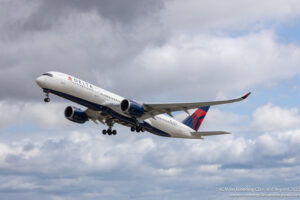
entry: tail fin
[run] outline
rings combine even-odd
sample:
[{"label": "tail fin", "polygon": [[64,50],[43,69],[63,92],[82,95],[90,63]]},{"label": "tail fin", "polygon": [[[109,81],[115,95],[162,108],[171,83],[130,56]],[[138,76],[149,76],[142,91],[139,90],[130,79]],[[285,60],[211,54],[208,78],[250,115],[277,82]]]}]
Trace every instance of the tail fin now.
[{"label": "tail fin", "polygon": [[199,107],[193,114],[189,116],[185,119],[184,119],[182,123],[188,126],[196,131],[198,131],[198,130],[204,119],[210,107],[211,106],[208,106],[204,107]]}]

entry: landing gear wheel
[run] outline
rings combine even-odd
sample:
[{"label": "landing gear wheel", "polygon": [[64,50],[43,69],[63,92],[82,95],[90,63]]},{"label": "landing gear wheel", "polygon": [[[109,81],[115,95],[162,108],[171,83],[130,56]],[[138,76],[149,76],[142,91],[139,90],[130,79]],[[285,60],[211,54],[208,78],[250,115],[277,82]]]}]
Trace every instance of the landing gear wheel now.
[{"label": "landing gear wheel", "polygon": [[112,133],[111,129],[108,129],[107,131],[108,135],[111,135]]},{"label": "landing gear wheel", "polygon": [[113,135],[116,135],[117,133],[116,129],[115,131],[114,129],[112,132]]},{"label": "landing gear wheel", "polygon": [[132,127],[131,128],[131,132],[134,132],[136,130],[134,126]]},{"label": "landing gear wheel", "polygon": [[107,131],[105,129],[102,131],[103,135],[106,135]]},{"label": "landing gear wheel", "polygon": [[46,98],[44,98],[44,102],[46,103],[50,102],[49,93],[49,91],[45,90],[44,91],[44,92],[46,96]]}]

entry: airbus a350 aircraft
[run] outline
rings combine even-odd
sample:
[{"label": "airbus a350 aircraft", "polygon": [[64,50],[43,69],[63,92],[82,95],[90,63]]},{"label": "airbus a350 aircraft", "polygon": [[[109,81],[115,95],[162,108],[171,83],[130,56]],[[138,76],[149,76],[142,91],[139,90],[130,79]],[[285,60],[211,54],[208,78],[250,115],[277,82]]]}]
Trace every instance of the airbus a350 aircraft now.
[{"label": "airbus a350 aircraft", "polygon": [[[51,93],[75,102],[87,108],[85,110],[72,106],[67,106],[64,112],[65,117],[71,121],[82,124],[89,120],[96,122],[100,122],[107,125],[109,129],[104,129],[102,133],[110,135],[116,135],[117,131],[112,129],[113,125],[117,123],[130,127],[131,131],[141,132],[146,131],[160,136],[180,138],[203,139],[203,136],[219,135],[224,134],[229,134],[228,132],[220,131],[213,131],[197,132],[211,105],[216,105],[237,102],[247,98],[251,94],[249,93],[240,98],[223,101],[197,102],[193,103],[180,103],[154,104],[142,103],[119,96],[96,86],[67,74],[56,72],[47,72],[40,76],[36,80],[37,84],[42,88],[46,95],[45,102],[50,102],[49,94]],[[193,114],[188,116],[182,123],[173,118],[172,112],[179,111],[184,111],[189,114],[188,110],[198,108]]]}]

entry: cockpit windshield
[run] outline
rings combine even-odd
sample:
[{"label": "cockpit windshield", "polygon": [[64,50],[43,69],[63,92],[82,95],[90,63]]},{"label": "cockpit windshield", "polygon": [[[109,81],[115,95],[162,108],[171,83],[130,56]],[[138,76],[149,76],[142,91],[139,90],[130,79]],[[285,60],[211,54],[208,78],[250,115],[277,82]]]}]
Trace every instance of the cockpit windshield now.
[{"label": "cockpit windshield", "polygon": [[45,74],[41,74],[43,75],[51,77],[52,77],[54,76],[50,73],[43,73]]}]

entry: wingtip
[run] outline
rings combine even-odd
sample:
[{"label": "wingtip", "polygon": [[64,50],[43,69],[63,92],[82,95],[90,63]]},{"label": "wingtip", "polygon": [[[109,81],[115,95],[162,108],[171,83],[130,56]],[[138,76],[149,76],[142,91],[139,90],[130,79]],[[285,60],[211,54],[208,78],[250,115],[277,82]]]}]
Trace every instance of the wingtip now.
[{"label": "wingtip", "polygon": [[245,99],[252,93],[250,92],[248,93],[241,98],[244,99]]}]

